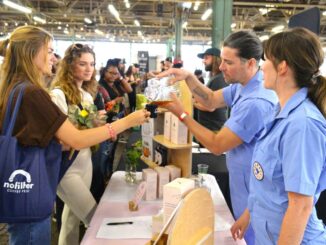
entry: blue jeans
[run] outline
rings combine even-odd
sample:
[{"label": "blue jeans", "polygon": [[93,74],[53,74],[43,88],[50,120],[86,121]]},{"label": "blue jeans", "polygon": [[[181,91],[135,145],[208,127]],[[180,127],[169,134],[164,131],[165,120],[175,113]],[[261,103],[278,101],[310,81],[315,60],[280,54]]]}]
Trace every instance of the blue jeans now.
[{"label": "blue jeans", "polygon": [[49,217],[45,219],[37,222],[23,223],[14,223],[8,224],[9,240],[9,244],[12,245],[50,245],[51,243],[51,226],[50,217]]}]

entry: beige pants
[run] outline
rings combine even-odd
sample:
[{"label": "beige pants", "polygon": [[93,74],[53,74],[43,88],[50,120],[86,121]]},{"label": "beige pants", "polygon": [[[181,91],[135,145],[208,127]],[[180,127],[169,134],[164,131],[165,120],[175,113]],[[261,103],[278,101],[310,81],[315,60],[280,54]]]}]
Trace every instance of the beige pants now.
[{"label": "beige pants", "polygon": [[76,159],[67,171],[59,184],[57,191],[58,196],[64,201],[65,205],[63,210],[61,230],[59,236],[59,245],[79,245],[79,225],[81,220],[86,226],[88,226],[96,208],[96,202],[91,193],[90,188],[92,177],[92,169],[91,152],[89,148],[80,151]]}]

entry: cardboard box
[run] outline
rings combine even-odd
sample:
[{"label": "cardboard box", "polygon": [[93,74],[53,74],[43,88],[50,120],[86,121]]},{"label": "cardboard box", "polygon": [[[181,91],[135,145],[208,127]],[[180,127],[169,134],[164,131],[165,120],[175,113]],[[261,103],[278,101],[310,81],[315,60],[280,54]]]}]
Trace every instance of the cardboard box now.
[{"label": "cardboard box", "polygon": [[171,140],[171,121],[172,113],[170,112],[165,112],[164,115],[164,138],[168,139],[166,140]]},{"label": "cardboard box", "polygon": [[163,167],[157,167],[154,169],[157,173],[157,182],[158,198],[162,198],[163,196],[163,186],[169,183],[169,170]]},{"label": "cardboard box", "polygon": [[195,185],[194,180],[185,178],[178,178],[173,181],[167,184],[163,187],[163,205],[164,223],[166,223],[173,211],[176,207],[179,202],[183,197],[185,195],[191,190],[195,187]]},{"label": "cardboard box", "polygon": [[143,157],[151,161],[154,161],[154,151],[155,147],[157,144],[153,139],[152,137],[148,136],[142,136],[142,153]]},{"label": "cardboard box", "polygon": [[181,169],[178,167],[174,165],[169,165],[165,166],[166,170],[167,168],[169,172],[169,176],[170,182],[176,179],[176,178],[180,178],[181,176]]},{"label": "cardboard box", "polygon": [[187,144],[188,136],[188,130],[185,124],[180,121],[176,116],[172,115],[171,120],[171,142],[175,144]]},{"label": "cardboard box", "polygon": [[154,135],[163,134],[164,128],[164,116],[163,114],[159,114],[158,113],[157,118],[151,118],[150,117],[149,122],[144,122],[146,123],[142,124],[142,136],[144,136],[153,137]]},{"label": "cardboard box", "polygon": [[142,170],[142,177],[143,179],[146,183],[146,189],[145,193],[144,198],[146,201],[156,200],[157,196],[157,172],[150,168],[147,168]]}]

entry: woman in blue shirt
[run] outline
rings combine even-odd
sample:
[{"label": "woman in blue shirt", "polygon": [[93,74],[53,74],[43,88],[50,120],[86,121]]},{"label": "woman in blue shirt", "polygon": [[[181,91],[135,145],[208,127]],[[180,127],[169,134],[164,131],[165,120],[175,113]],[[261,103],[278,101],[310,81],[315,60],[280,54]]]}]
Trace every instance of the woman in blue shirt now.
[{"label": "woman in blue shirt", "polygon": [[317,218],[315,206],[320,194],[326,187],[326,79],[320,75],[319,68],[324,60],[322,47],[316,35],[304,28],[297,28],[276,34],[269,39],[264,47],[265,59],[262,69],[264,73],[265,87],[273,90],[278,94],[279,104],[266,127],[265,131],[257,141],[253,155],[248,208],[232,227],[231,231],[234,239],[242,238],[250,219],[256,238],[256,244],[266,245],[271,244],[326,244],[326,231],[322,221]]}]

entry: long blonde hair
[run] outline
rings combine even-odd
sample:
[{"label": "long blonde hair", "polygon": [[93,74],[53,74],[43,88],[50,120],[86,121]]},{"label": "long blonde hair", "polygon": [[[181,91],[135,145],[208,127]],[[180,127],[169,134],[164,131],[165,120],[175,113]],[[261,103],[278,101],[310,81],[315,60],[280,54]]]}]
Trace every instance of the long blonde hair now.
[{"label": "long blonde hair", "polygon": [[[93,50],[89,46],[77,43],[72,45],[68,47],[62,60],[60,61],[58,69],[57,74],[54,79],[52,86],[52,88],[59,87],[64,93],[69,103],[77,105],[81,102],[82,98],[74,79],[73,69],[77,60],[80,58],[83,53],[88,53],[92,54],[95,61],[95,54]],[[95,78],[96,72],[94,68],[94,71],[90,80],[91,81],[84,81],[82,87],[86,91],[90,93],[94,97],[96,96],[97,88],[97,82]]]},{"label": "long blonde hair", "polygon": [[53,39],[52,35],[43,29],[35,26],[23,26],[15,29],[9,38],[0,42],[0,55],[4,56],[4,60],[1,67],[0,80],[0,115],[2,119],[4,109],[6,106],[6,102],[13,87],[18,83],[24,81],[28,81],[41,88],[44,88],[44,80],[42,72],[37,68],[33,61],[35,57],[42,48],[47,49],[47,44]]}]

